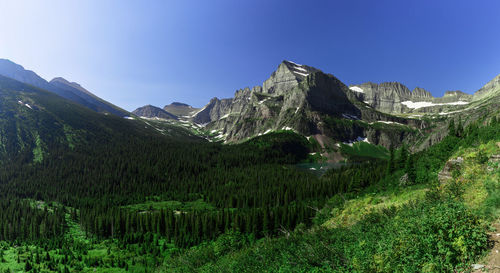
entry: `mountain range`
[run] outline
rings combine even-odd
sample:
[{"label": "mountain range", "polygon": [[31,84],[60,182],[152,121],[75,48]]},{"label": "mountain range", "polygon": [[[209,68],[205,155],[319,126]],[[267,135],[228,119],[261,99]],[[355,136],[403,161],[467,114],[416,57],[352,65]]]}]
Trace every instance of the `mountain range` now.
[{"label": "mountain range", "polygon": [[0,59],[0,75],[16,80],[23,83],[31,85],[38,88],[50,91],[62,97],[70,100],[76,103],[91,109],[97,112],[109,113],[119,116],[127,116],[128,112],[96,96],[75,82],[70,82],[61,77],[54,78],[49,82],[42,78],[32,71],[24,69],[22,66],[5,59]]},{"label": "mountain range", "polygon": [[[472,95],[459,91],[447,91],[443,97],[436,98],[423,88],[416,88],[412,91],[399,82],[365,83],[348,86],[334,76],[323,72],[319,69],[284,60],[261,86],[237,90],[232,98],[219,99],[214,97],[203,107],[199,109],[184,103],[174,102],[161,108],[151,105],[143,106],[130,113],[98,97],[78,84],[59,77],[48,81],[8,60],[0,59],[0,69],[3,104],[2,113],[5,117],[3,124],[3,153],[8,154],[21,151],[25,145],[32,147],[43,147],[36,143],[48,143],[47,139],[68,139],[68,129],[79,131],[83,125],[76,126],[65,119],[79,113],[79,119],[88,121],[101,120],[107,115],[124,118],[117,123],[128,124],[118,129],[120,134],[134,121],[137,126],[144,126],[148,133],[191,138],[197,135],[210,141],[220,141],[226,143],[239,143],[275,131],[292,131],[307,138],[322,156],[331,161],[343,160],[340,145],[352,145],[363,142],[388,148],[406,145],[413,151],[419,151],[440,141],[447,133],[446,128],[450,120],[460,121],[465,125],[497,110],[500,103],[500,74]],[[46,135],[32,130],[35,125],[21,125],[31,119],[38,119],[38,126],[47,127]],[[30,115],[38,111],[50,111],[50,119],[39,121],[43,115]],[[51,111],[62,106],[78,109],[73,111],[56,113]],[[6,137],[14,131],[7,128],[17,128],[17,136]],[[99,121],[95,128],[104,124]]]},{"label": "mountain range", "polygon": [[[445,136],[448,120],[461,118],[466,125],[489,111],[493,111],[498,106],[500,95],[500,74],[473,95],[458,91],[447,91],[443,97],[434,97],[426,89],[416,88],[411,91],[399,82],[387,82],[379,84],[369,82],[357,85],[347,86],[334,76],[323,72],[319,69],[284,60],[261,86],[237,90],[232,98],[220,99],[214,98],[201,109],[190,108],[181,114],[176,115],[179,121],[201,127],[209,139],[223,141],[229,143],[239,142],[274,131],[291,130],[318,142],[324,154],[331,154],[340,143],[349,144],[362,141],[387,147],[396,146],[406,143],[414,150],[421,150],[437,142]],[[160,117],[151,112],[144,114],[136,112],[138,116],[149,118]],[[167,105],[163,110],[169,112]]]}]

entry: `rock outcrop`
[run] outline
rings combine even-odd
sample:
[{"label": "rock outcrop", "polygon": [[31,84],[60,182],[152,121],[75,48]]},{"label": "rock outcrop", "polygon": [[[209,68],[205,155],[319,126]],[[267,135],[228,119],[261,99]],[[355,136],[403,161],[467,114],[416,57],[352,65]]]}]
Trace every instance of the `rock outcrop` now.
[{"label": "rock outcrop", "polygon": [[438,173],[438,178],[441,183],[445,183],[449,181],[449,180],[453,178],[453,172],[456,171],[460,171],[462,165],[464,160],[462,157],[458,157],[458,158],[447,161],[443,169],[443,170]]},{"label": "rock outcrop", "polygon": [[447,107],[462,106],[468,104],[472,99],[472,95],[467,94],[460,91],[447,91],[443,97],[438,98],[434,97],[426,90],[418,87],[411,91],[407,87],[400,83],[396,82],[387,82],[379,84],[369,82],[358,85],[353,85],[349,88],[355,93],[357,98],[374,108],[382,112],[394,114],[418,112],[434,112],[438,113]]},{"label": "rock outcrop", "polygon": [[[404,126],[420,126],[420,124],[412,124],[407,120],[382,114],[360,103],[355,93],[333,75],[323,73],[318,69],[288,61],[283,61],[267,80],[260,86],[238,90],[232,98],[222,100],[214,98],[192,117],[192,121],[205,127],[207,131],[217,132],[226,142],[236,142],[271,131],[286,129],[295,131],[306,136],[325,136],[334,140],[347,142],[361,138],[366,138],[373,143],[389,146],[394,143],[399,144],[412,132],[408,130],[395,130],[397,126],[388,131],[374,127],[369,124],[380,120]],[[416,90],[420,96],[427,96],[425,90]]]},{"label": "rock outcrop", "polygon": [[500,74],[486,84],[474,94],[473,98],[474,100],[478,100],[489,97],[493,96],[500,95]]}]

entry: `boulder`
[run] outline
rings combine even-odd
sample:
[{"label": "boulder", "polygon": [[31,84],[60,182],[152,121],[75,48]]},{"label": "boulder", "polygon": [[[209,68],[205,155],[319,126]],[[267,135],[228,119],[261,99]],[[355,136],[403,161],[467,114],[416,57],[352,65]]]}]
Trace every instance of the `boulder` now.
[{"label": "boulder", "polygon": [[452,175],[453,171],[458,170],[460,170],[464,160],[462,157],[457,157],[456,159],[452,159],[446,162],[445,166],[444,166],[443,170],[438,173],[438,178],[441,183],[444,183],[452,179]]}]

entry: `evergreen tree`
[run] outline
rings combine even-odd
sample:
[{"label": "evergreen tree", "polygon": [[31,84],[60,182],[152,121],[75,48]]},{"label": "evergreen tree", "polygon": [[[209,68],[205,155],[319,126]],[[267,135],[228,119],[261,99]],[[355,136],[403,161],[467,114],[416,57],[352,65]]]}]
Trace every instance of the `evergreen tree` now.
[{"label": "evergreen tree", "polygon": [[456,134],[455,122],[453,118],[451,118],[448,125],[448,135],[453,136],[457,135]]},{"label": "evergreen tree", "polygon": [[391,144],[390,149],[390,157],[388,162],[387,163],[386,174],[389,175],[393,173],[395,169],[395,157],[394,148]]},{"label": "evergreen tree", "polygon": [[412,154],[410,154],[406,163],[405,170],[408,176],[408,180],[412,183],[414,183],[416,182],[417,174],[414,161],[414,155]]},{"label": "evergreen tree", "polygon": [[464,134],[464,130],[461,117],[460,115],[459,120],[457,127],[455,136],[456,135],[458,137],[462,137]]},{"label": "evergreen tree", "polygon": [[408,159],[408,150],[406,146],[406,144],[403,144],[401,148],[399,157],[398,162],[398,168],[402,169],[403,168],[404,168]]}]

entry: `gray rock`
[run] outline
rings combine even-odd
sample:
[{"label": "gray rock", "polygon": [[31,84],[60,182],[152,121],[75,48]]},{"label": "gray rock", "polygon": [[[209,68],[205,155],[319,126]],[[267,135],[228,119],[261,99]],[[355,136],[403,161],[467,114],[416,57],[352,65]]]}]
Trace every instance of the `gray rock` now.
[{"label": "gray rock", "polygon": [[[452,103],[462,101],[471,101],[473,96],[459,91],[447,91],[443,97],[438,98],[434,97],[426,90],[418,87],[411,91],[401,83],[395,82],[388,82],[377,84],[368,82],[360,85],[353,85],[349,87],[353,90],[358,99],[366,103],[372,107],[382,112],[394,114],[420,112],[425,112],[438,113],[449,108],[462,108],[466,106],[446,105],[439,105],[445,103]],[[409,101],[414,103],[425,102],[436,104],[431,106],[416,108],[409,107],[404,103]]]},{"label": "gray rock", "polygon": [[500,162],[500,154],[496,154],[498,155],[493,155],[490,157],[489,162]]},{"label": "gray rock", "polygon": [[[331,122],[340,119],[360,120],[368,123],[380,120],[388,120],[388,116],[363,105],[348,87],[332,75],[324,73],[317,69],[287,61],[283,61],[262,86],[241,89],[235,92],[234,98],[220,100],[215,98],[193,117],[193,122],[205,125],[207,130],[219,132],[227,142],[237,142],[272,130],[291,129],[305,136],[322,135],[337,141],[350,141],[361,136],[367,136],[370,142],[388,147],[392,144],[398,145],[404,141],[414,139],[410,130],[389,130],[375,129],[370,126],[364,126],[354,123],[350,126]],[[424,122],[418,121],[409,121],[401,118],[391,117],[390,121],[406,124],[410,126],[421,126]],[[422,96],[429,96],[422,89],[415,92]]]},{"label": "gray rock", "polygon": [[475,101],[500,94],[500,74],[496,76],[496,77],[486,84],[474,94],[473,99]]},{"label": "gray rock", "polygon": [[438,178],[441,183],[445,183],[451,179],[453,178],[453,171],[458,170],[456,171],[460,171],[462,165],[464,160],[462,157],[458,157],[455,159],[451,159],[446,162],[444,167],[443,170],[438,173]]},{"label": "gray rock", "polygon": [[485,265],[479,264],[473,264],[471,265],[473,270],[477,270],[481,269],[485,267]]}]

